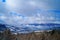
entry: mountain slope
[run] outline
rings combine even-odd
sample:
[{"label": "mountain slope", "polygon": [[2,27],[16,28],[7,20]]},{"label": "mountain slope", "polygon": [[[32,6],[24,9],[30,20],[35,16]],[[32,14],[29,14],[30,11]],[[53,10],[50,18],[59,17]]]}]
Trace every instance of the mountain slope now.
[{"label": "mountain slope", "polygon": [[0,31],[3,31],[7,29],[6,25],[2,24],[0,24]]}]

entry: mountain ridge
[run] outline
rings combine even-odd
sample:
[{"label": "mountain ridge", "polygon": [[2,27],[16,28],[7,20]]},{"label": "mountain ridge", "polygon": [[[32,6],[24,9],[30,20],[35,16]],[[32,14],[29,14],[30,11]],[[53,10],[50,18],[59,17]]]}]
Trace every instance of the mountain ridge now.
[{"label": "mountain ridge", "polygon": [[[29,33],[34,31],[45,30],[60,30],[60,24],[55,24],[57,23],[53,24],[53,23],[48,24],[50,23],[46,24],[27,24],[30,26],[22,25],[20,26],[22,27],[18,27],[10,25],[4,24],[0,24],[0,31],[4,31],[4,30],[8,29],[13,32],[18,33]],[[34,27],[31,25],[36,25]],[[42,26],[42,28],[38,28],[41,26]],[[37,26],[40,25],[39,27]],[[43,28],[44,26],[45,28]],[[46,26],[47,27],[45,27],[45,26]]]}]

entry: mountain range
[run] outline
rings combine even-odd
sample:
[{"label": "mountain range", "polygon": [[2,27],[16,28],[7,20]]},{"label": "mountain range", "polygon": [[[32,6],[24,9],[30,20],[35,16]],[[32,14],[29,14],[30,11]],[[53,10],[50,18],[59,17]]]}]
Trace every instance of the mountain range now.
[{"label": "mountain range", "polygon": [[20,25],[20,27],[8,25],[9,24],[0,24],[0,31],[4,31],[4,30],[8,29],[13,33],[29,33],[34,31],[45,30],[60,30],[60,24],[54,23],[44,23],[38,24],[34,23],[36,24],[32,23],[34,24],[24,24]]}]

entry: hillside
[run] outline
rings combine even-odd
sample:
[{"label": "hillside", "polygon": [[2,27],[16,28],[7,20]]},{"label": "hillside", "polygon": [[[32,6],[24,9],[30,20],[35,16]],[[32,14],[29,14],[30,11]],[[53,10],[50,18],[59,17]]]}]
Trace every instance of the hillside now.
[{"label": "hillside", "polygon": [[34,32],[26,34],[22,34],[16,33],[18,34],[12,34],[10,30],[5,30],[4,32],[0,33],[0,40],[60,40],[60,31],[56,30],[54,30],[47,32],[48,31],[40,32]]}]

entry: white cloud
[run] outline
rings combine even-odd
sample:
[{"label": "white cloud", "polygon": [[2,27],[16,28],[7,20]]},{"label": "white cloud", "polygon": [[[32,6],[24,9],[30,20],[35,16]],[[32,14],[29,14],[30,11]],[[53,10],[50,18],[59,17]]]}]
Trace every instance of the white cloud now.
[{"label": "white cloud", "polygon": [[[43,1],[40,1],[36,0],[38,1],[34,0],[25,0],[27,1],[21,0],[7,0],[6,5],[5,4],[7,11],[8,9],[10,13],[10,11],[16,11],[14,12],[21,13],[22,12],[24,14],[27,14],[28,11],[30,11],[37,9],[37,8],[43,10],[50,9],[50,7],[51,6],[47,5],[47,3]],[[26,9],[27,11],[25,11]],[[26,12],[27,13],[25,13],[25,12]],[[29,13],[28,12],[28,14],[29,14]],[[31,14],[32,14],[32,13],[31,12]]]},{"label": "white cloud", "polygon": [[[3,13],[4,15],[0,16],[0,20],[2,20],[5,21],[7,24],[12,24],[12,25],[15,24],[15,25],[20,25],[20,24],[27,24],[27,23],[45,23],[45,22],[53,22],[48,20],[55,20],[54,14],[52,12],[49,13],[49,12],[46,11],[50,10],[51,6],[48,5],[47,2],[42,1],[41,0],[39,1],[38,0],[36,1],[36,0],[28,0],[28,1],[27,0],[7,0],[7,2],[5,3],[5,5],[2,7],[4,9],[3,7],[5,6],[5,9],[9,11],[5,13]],[[12,11],[16,12],[16,14],[14,13],[13,14],[7,13]],[[20,14],[23,14],[23,15],[19,16]],[[31,16],[29,16],[30,14]],[[39,10],[39,9],[41,9]],[[2,12],[4,12],[2,11]],[[24,17],[23,16],[24,15]],[[39,11],[39,12],[38,12]],[[28,16],[27,16],[28,15]]]},{"label": "white cloud", "polygon": [[[19,16],[14,14],[13,16],[8,16],[10,17],[3,15],[0,16],[0,20],[4,21],[6,24],[20,26],[18,25],[23,24],[36,23],[53,23],[55,22],[51,20],[55,20],[55,18],[51,16],[47,17],[42,15],[43,16],[40,16],[37,14],[36,13],[37,17],[35,16],[24,16],[23,18],[23,15]],[[14,15],[15,15],[15,16],[14,17]],[[47,14],[47,16],[48,16],[48,15]],[[59,22],[58,21],[58,23],[59,23]]]}]

